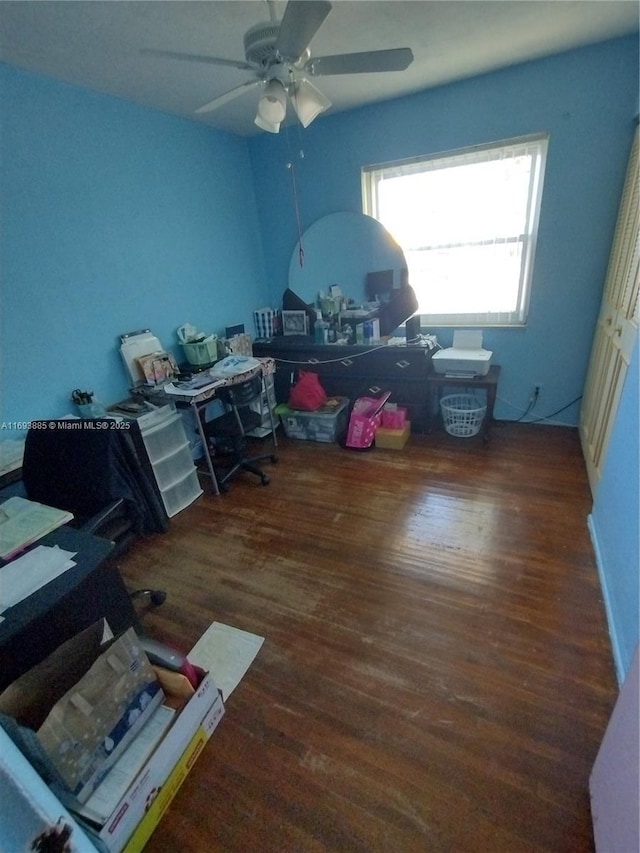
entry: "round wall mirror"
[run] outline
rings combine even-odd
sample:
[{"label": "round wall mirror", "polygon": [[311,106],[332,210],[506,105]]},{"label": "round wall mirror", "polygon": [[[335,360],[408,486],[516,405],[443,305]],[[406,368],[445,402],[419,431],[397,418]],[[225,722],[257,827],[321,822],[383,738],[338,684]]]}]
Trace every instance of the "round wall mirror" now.
[{"label": "round wall mirror", "polygon": [[289,270],[289,288],[306,303],[317,305],[319,293],[328,295],[331,285],[338,285],[345,297],[360,305],[372,300],[376,294],[367,288],[367,280],[373,288],[379,287],[383,298],[385,291],[399,288],[406,283],[407,265],[403,251],[386,229],[376,220],[364,214],[351,212],[339,212],[325,216],[311,225],[302,235],[303,265],[300,264],[300,242],[296,244],[291,258]]}]

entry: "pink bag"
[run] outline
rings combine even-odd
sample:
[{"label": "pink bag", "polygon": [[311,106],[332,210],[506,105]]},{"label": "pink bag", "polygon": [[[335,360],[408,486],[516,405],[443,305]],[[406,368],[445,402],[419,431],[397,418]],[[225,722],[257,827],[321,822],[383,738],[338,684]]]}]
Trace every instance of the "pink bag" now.
[{"label": "pink bag", "polygon": [[320,382],[317,374],[300,370],[298,380],[291,390],[288,403],[290,408],[305,411],[316,411],[326,403],[327,397],[326,393]]},{"label": "pink bag", "polygon": [[369,397],[359,398],[355,401],[350,418],[346,442],[346,446],[355,449],[365,449],[370,447],[374,440],[376,429],[380,424],[384,405],[391,395],[391,390],[377,398]]}]

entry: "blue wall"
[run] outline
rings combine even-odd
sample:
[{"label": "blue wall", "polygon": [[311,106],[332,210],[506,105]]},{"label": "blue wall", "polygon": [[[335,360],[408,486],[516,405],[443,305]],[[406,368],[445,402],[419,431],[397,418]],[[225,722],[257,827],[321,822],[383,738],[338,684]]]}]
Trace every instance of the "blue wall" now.
[{"label": "blue wall", "polygon": [[251,329],[252,310],[265,303],[266,289],[250,165],[245,140],[115,99],[0,66],[2,241],[2,333],[1,420],[6,423],[73,412],[68,396],[75,387],[92,389],[104,402],[113,402],[127,393],[126,376],[118,350],[120,333],[148,327],[182,359],[175,333],[177,327],[189,321],[208,333],[222,333],[226,324],[243,322]]},{"label": "blue wall", "polygon": [[[521,416],[535,383],[544,384],[537,415],[550,414],[581,395],[626,166],[638,104],[638,38],[625,38],[570,52],[404,98],[337,115],[322,116],[305,131],[295,127],[278,136],[267,134],[251,139],[250,146],[272,304],[278,305],[287,283],[289,261],[297,239],[289,161],[295,164],[302,229],[328,213],[361,210],[360,166],[545,131],[551,132],[529,323],[525,329],[485,329],[485,344],[502,368],[496,416],[510,420]],[[578,403],[556,419],[577,425]],[[452,330],[432,329],[444,346],[451,344]]]},{"label": "blue wall", "polygon": [[[503,367],[497,416],[516,418],[525,406],[533,383],[544,383],[540,414],[553,411],[581,394],[638,106],[638,42],[628,37],[372,107],[318,119],[311,127],[245,140],[166,115],[0,65],[0,221],[2,240],[0,256],[0,419],[7,423],[69,412],[68,394],[74,387],[91,387],[107,402],[126,393],[126,378],[118,351],[119,333],[149,326],[165,345],[176,349],[175,328],[191,321],[207,332],[222,332],[225,325],[242,321],[252,330],[251,310],[279,302],[287,283],[289,261],[298,237],[289,162],[294,162],[302,229],[328,213],[360,210],[360,166],[547,130],[551,136],[530,320],[526,329],[486,330],[485,341]],[[636,347],[591,521],[619,673],[624,675],[638,637],[638,351]],[[561,416],[567,423],[577,423],[577,405]],[[443,345],[450,343],[451,330],[436,330]]]},{"label": "blue wall", "polygon": [[633,659],[634,650],[640,638],[640,599],[639,592],[640,570],[640,409],[639,402],[640,374],[639,365],[640,347],[637,342],[627,375],[615,424],[605,460],[590,520],[590,527],[596,553],[607,611],[614,654],[619,681],[623,682]]}]

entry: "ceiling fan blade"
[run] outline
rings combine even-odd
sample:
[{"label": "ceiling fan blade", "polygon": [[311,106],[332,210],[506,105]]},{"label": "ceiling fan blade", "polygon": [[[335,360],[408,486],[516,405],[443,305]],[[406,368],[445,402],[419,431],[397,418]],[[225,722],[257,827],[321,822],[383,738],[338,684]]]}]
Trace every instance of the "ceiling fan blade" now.
[{"label": "ceiling fan blade", "polygon": [[275,47],[282,58],[295,62],[301,57],[331,10],[332,6],[328,0],[289,0],[282,19]]},{"label": "ceiling fan blade", "polygon": [[414,57],[410,48],[396,48],[386,50],[370,51],[311,58],[304,66],[304,71],[314,76],[322,76],[346,74],[397,71],[405,70],[411,63]]},{"label": "ceiling fan blade", "polygon": [[148,55],[166,58],[182,60],[198,63],[202,63],[232,67],[242,70],[247,70],[256,71],[252,65],[242,61],[229,60],[206,55],[194,54],[173,51],[152,49],[142,49],[141,53]]},{"label": "ceiling fan blade", "polygon": [[264,81],[255,79],[247,82],[221,95],[200,107],[195,110],[195,114],[202,114],[210,112],[233,100],[248,91],[255,88],[266,85]]}]

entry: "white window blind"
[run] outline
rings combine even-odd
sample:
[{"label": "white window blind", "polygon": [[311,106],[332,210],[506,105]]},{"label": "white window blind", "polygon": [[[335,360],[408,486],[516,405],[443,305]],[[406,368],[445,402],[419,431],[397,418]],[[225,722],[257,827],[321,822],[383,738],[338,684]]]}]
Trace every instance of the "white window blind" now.
[{"label": "white window blind", "polygon": [[524,325],[527,317],[548,140],[547,133],[406,161],[363,167],[362,172],[363,211],[383,224],[404,250],[409,272],[409,282],[416,292],[424,324],[432,326],[463,325]]}]

